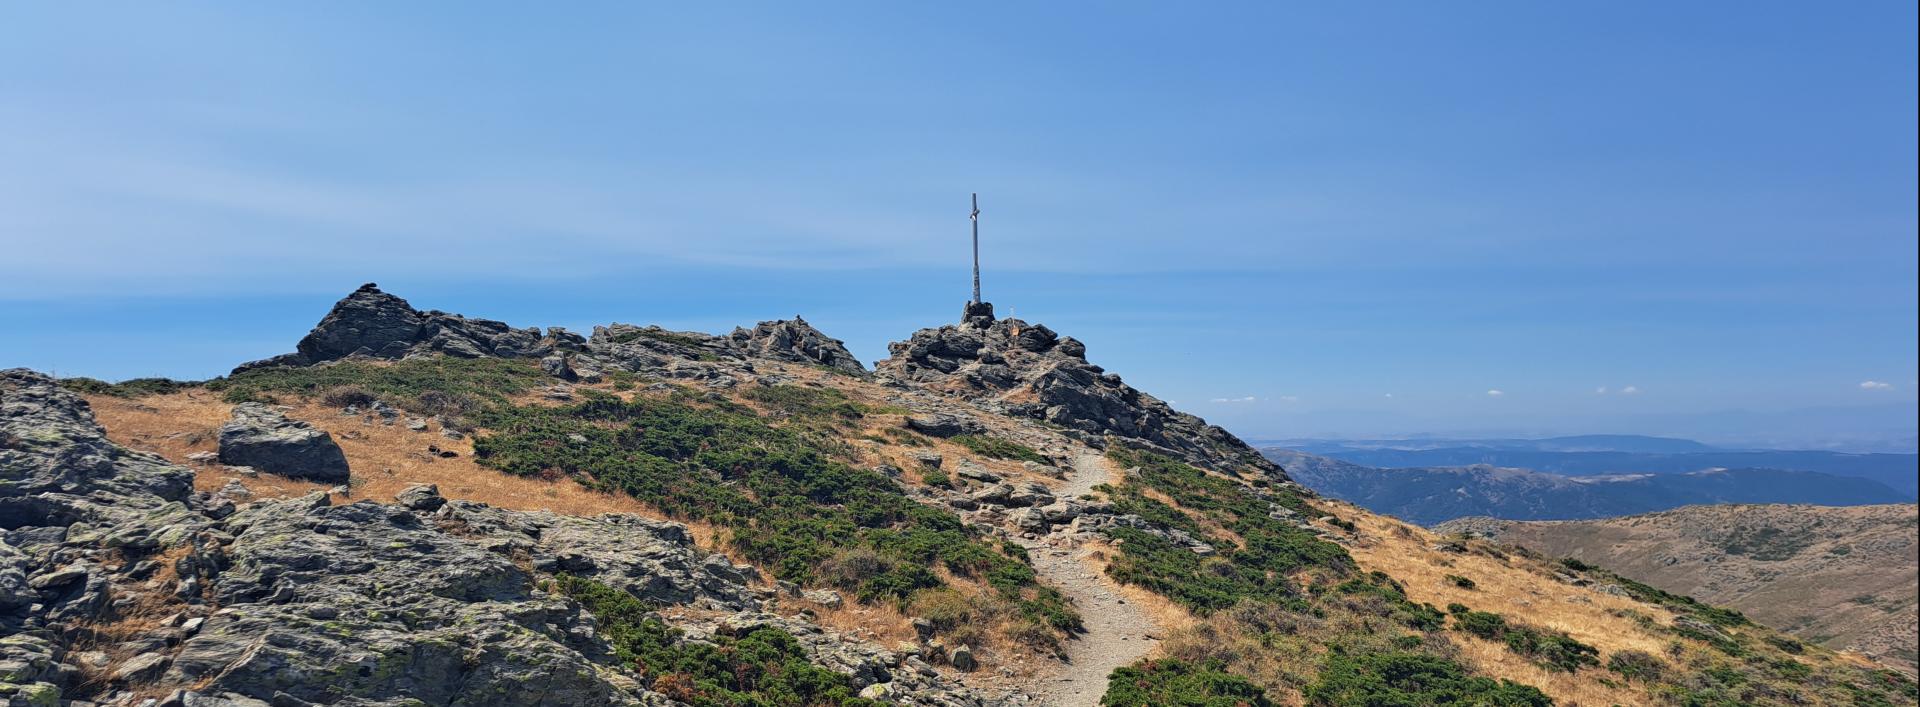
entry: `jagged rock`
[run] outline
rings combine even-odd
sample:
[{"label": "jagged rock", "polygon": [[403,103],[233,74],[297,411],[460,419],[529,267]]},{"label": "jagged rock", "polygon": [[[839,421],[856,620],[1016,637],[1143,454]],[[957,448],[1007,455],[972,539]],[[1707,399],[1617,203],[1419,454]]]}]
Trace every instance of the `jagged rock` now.
[{"label": "jagged rock", "polygon": [[1066,428],[1090,443],[1107,434],[1128,440],[1135,445],[1161,451],[1217,471],[1261,475],[1277,482],[1285,478],[1280,469],[1230,433],[1195,416],[1177,412],[1162,401],[1128,386],[1118,377],[1085,360],[1085,346],[1071,338],[1062,338],[1046,327],[1012,319],[994,319],[989,303],[968,307],[963,323],[918,331],[906,341],[889,344],[891,356],[875,368],[882,380],[958,395],[990,411],[1040,419]]},{"label": "jagged rock", "polygon": [[977,421],[948,414],[913,415],[905,419],[905,427],[931,436],[944,438],[964,434],[972,434],[984,431],[985,427]]},{"label": "jagged rock", "polygon": [[914,454],[914,458],[924,467],[930,469],[937,469],[941,468],[944,461],[942,455],[931,452],[919,452]]},{"label": "jagged rock", "polygon": [[962,459],[957,465],[954,475],[973,481],[984,483],[996,483],[1001,481],[1003,477],[971,461]]},{"label": "jagged rock", "polygon": [[1048,488],[1040,484],[1028,482],[1013,485],[1013,489],[1006,497],[1006,505],[1016,507],[1025,507],[1048,504],[1054,502],[1054,497]]},{"label": "jagged rock", "polygon": [[762,321],[751,329],[737,328],[725,339],[731,347],[749,356],[814,364],[850,373],[865,374],[865,368],[845,347],[841,341],[827,336],[797,316],[790,320]]},{"label": "jagged rock", "polygon": [[487,356],[514,357],[545,355],[559,346],[577,345],[578,336],[543,336],[538,329],[514,329],[501,322],[438,312],[416,310],[405,300],[380,290],[370,282],[338,302],[319,324],[297,344],[296,352],[241,365],[234,372],[273,366],[307,366],[354,356],[396,359],[418,353],[436,352],[468,358]]},{"label": "jagged rock", "polygon": [[261,403],[244,403],[234,407],[231,420],[219,429],[219,457],[223,464],[247,466],[279,475],[321,482],[345,482],[349,476],[347,459],[328,434],[303,422],[289,419],[283,414]]}]

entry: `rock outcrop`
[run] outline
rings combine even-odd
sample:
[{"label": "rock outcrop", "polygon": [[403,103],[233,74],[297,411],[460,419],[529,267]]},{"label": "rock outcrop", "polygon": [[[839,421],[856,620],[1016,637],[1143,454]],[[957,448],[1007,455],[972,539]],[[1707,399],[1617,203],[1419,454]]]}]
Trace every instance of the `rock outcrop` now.
[{"label": "rock outcrop", "polygon": [[324,483],[346,483],[351,473],[344,454],[328,433],[303,422],[289,419],[281,412],[261,403],[243,403],[233,407],[232,418],[219,429],[218,459],[224,465],[250,467],[263,472]]},{"label": "rock outcrop", "polygon": [[865,374],[865,369],[840,341],[829,337],[800,318],[760,322],[752,328],[737,328],[726,337],[617,323],[597,328],[589,338],[558,328],[513,328],[502,322],[413,308],[407,301],[367,283],[343,299],[296,345],[296,352],[240,365],[233,372],[280,366],[308,366],[353,357],[392,359],[435,353],[464,357],[538,358],[544,371],[562,380],[594,380],[607,371],[621,370],[655,377],[704,380],[721,387],[732,384],[735,374],[751,374],[754,359],[812,364],[854,374]]},{"label": "rock outcrop", "polygon": [[466,318],[458,314],[416,310],[404,299],[381,291],[375,283],[367,283],[337,303],[318,325],[296,345],[296,352],[240,365],[234,372],[273,366],[307,366],[354,356],[396,359],[419,353],[438,353],[471,358],[486,356],[511,357],[545,356],[556,349],[580,344],[580,337],[555,328],[544,334],[537,328],[515,329],[500,321]]},{"label": "rock outcrop", "polygon": [[989,303],[968,304],[962,324],[919,330],[906,341],[889,344],[891,357],[876,366],[881,379],[962,397],[989,411],[1019,417],[1039,419],[1072,430],[1089,444],[1101,444],[1108,435],[1222,472],[1263,474],[1278,479],[1285,478],[1279,468],[1222,428],[1194,416],[1173,410],[1169,405],[1124,383],[1121,378],[1087,361],[1085,345],[1070,337],[1061,337],[1047,327],[1014,319],[996,319]]},{"label": "rock outcrop", "polygon": [[865,368],[845,347],[841,340],[830,338],[797,316],[790,320],[763,321],[751,328],[737,328],[726,338],[733,348],[748,356],[813,364],[849,373],[865,373]]}]

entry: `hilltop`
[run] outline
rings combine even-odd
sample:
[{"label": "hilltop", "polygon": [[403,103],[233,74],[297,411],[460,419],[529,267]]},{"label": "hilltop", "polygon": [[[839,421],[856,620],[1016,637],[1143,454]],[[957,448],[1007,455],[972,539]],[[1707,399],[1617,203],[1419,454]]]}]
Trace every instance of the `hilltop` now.
[{"label": "hilltop", "polygon": [[1915,704],[1914,682],[1854,655],[1807,645],[1725,610],[1581,563],[1448,537],[1313,494],[1232,434],[1176,409],[1091,362],[1081,341],[971,304],[957,323],[915,331],[871,371],[799,317],[716,335],[613,323],[583,335],[422,310],[369,284],[340,301],[291,352],[203,382],[59,380],[16,368],[0,379],[0,605],[2,694],[15,702],[197,705],[766,704],[770,705],[1761,704]]},{"label": "hilltop", "polygon": [[1476,532],[1497,541],[1603,566],[1656,587],[1725,605],[1820,645],[1870,654],[1912,673],[1915,669],[1916,604],[1919,600],[1920,509],[1912,504],[1845,507],[1797,505],[1737,505],[1695,506],[1646,515],[1575,522],[1508,522],[1489,519],[1460,519],[1437,529]]}]

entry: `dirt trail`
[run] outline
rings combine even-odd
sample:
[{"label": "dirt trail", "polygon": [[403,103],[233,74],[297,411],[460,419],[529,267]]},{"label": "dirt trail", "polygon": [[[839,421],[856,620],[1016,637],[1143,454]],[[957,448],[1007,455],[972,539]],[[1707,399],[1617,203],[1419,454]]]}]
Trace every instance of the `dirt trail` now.
[{"label": "dirt trail", "polygon": [[[1023,541],[1041,577],[1071,597],[1084,620],[1086,632],[1067,644],[1068,662],[1030,690],[1045,704],[1060,707],[1096,707],[1106,690],[1108,674],[1114,669],[1132,664],[1152,650],[1161,631],[1138,605],[1126,602],[1111,580],[1093,569],[1085,558],[1086,549],[1072,548],[1064,534],[1057,534],[1034,541]],[[1089,493],[1094,485],[1108,481],[1109,463],[1101,456],[1089,454],[1076,458],[1067,483],[1055,492],[1065,498]]]}]

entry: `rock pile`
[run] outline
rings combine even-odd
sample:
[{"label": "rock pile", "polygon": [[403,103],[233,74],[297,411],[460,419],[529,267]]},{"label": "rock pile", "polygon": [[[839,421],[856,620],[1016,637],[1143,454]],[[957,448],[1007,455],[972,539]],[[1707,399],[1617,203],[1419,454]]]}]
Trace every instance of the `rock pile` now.
[{"label": "rock pile", "polygon": [[1087,361],[1085,345],[1070,337],[1061,337],[1049,328],[1015,319],[995,319],[989,305],[970,305],[962,324],[919,330],[906,341],[889,344],[891,357],[876,366],[880,379],[899,385],[918,386],[962,397],[991,412],[1045,421],[1066,428],[1090,444],[1099,445],[1110,435],[1222,472],[1265,474],[1277,480],[1285,478],[1279,468],[1225,430],[1192,415],[1175,411],[1167,404],[1124,383],[1121,378]]}]

